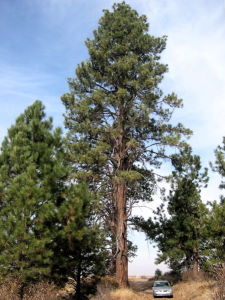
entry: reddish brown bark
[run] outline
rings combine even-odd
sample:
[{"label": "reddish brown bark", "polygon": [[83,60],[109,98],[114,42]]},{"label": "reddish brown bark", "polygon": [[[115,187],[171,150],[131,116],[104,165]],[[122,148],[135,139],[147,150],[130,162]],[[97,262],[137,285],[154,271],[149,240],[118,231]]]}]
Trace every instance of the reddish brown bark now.
[{"label": "reddish brown bark", "polygon": [[113,159],[115,167],[115,177],[113,183],[113,194],[115,209],[115,227],[116,249],[115,261],[116,269],[116,278],[120,286],[124,287],[128,287],[128,254],[127,231],[127,208],[126,210],[127,202],[127,183],[125,179],[121,177],[121,172],[129,170],[129,164],[127,159],[126,138],[126,133],[124,128],[124,124],[125,116],[124,118],[125,111],[122,105],[119,110],[118,127],[117,126],[118,134],[115,140],[114,151]]},{"label": "reddish brown bark", "polygon": [[114,185],[114,197],[116,205],[116,244],[117,248],[116,257],[116,278],[120,286],[125,287],[129,286],[128,285],[128,257],[127,234],[127,214],[126,207],[127,189],[126,184],[120,183],[122,184],[116,183]]}]

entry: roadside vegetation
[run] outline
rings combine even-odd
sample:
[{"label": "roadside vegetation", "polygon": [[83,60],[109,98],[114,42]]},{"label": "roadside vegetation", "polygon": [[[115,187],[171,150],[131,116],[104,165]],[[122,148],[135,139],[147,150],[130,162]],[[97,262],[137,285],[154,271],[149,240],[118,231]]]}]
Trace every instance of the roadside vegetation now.
[{"label": "roadside vegetation", "polygon": [[[153,299],[151,291],[151,283],[148,279],[136,278],[135,280],[131,279],[130,282],[131,288],[118,288],[115,284],[112,286],[113,279],[108,278],[103,280],[103,282],[99,283],[96,295],[87,297],[82,299],[99,300],[148,300]],[[200,300],[213,300],[215,299],[220,300],[224,299],[221,293],[218,289],[215,281],[207,280],[191,280],[179,282],[173,285],[174,296],[173,300],[193,300],[191,299]],[[53,284],[42,282],[30,286],[25,289],[23,299],[28,300],[53,300],[74,299],[69,289],[61,289]],[[12,281],[0,286],[0,300],[20,300],[19,291],[20,287],[18,282]]]}]

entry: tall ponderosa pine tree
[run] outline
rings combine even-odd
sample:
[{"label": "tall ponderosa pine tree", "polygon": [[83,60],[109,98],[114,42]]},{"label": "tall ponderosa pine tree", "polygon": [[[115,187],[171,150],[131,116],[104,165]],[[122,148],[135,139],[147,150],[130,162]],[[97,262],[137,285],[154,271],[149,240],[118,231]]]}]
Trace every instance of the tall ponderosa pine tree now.
[{"label": "tall ponderosa pine tree", "polygon": [[8,131],[8,135],[4,140],[2,144],[0,156],[0,265],[0,271],[2,275],[18,276],[25,281],[30,279],[34,280],[50,275],[53,256],[52,246],[54,241],[54,233],[55,229],[54,224],[56,210],[56,206],[61,202],[65,187],[64,178],[67,176],[63,162],[63,151],[61,133],[61,129],[52,130],[52,118],[45,119],[44,107],[40,101],[37,101],[25,110],[25,112],[18,117],[15,124]]},{"label": "tall ponderosa pine tree", "polygon": [[178,146],[182,144],[181,140],[182,134],[191,134],[182,125],[172,126],[169,122],[174,109],[182,106],[182,101],[174,94],[163,96],[159,86],[167,69],[166,65],[160,63],[160,54],[165,49],[166,41],[165,37],[158,38],[151,36],[148,32],[149,27],[145,16],[141,16],[128,5],[123,2],[114,5],[112,12],[105,10],[98,27],[94,32],[94,38],[86,41],[90,57],[86,62],[82,62],[76,69],[76,78],[69,80],[71,92],[63,96],[62,100],[66,108],[65,124],[69,131],[69,146],[76,177],[88,180],[92,189],[98,192],[101,197],[103,213],[106,218],[115,241],[116,277],[121,285],[128,285],[128,271],[127,222],[129,210],[133,203],[144,198],[150,199],[155,180],[152,168],[160,165],[160,160],[166,157],[165,153],[167,146]]},{"label": "tall ponderosa pine tree", "polygon": [[[159,250],[157,261],[159,263],[164,262],[168,264],[171,269],[178,272],[185,269],[193,270],[194,274],[198,272],[200,262],[204,262],[205,256],[204,249],[206,248],[205,241],[207,233],[205,222],[207,215],[207,209],[201,200],[200,193],[201,186],[206,184],[208,180],[207,173],[207,169],[201,172],[200,156],[193,155],[190,147],[185,147],[185,149],[181,150],[179,155],[173,155],[172,158],[173,165],[175,169],[172,173],[171,178],[171,189],[168,197],[165,198],[166,203],[164,203],[156,210],[154,218],[147,221],[136,220],[137,226],[146,232],[148,238],[156,242]],[[165,211],[165,204],[167,205]]]}]

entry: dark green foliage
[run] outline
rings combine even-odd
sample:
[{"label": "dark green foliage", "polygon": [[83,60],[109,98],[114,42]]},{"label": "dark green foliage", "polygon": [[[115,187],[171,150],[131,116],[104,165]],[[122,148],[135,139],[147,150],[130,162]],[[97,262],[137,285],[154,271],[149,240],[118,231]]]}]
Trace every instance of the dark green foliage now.
[{"label": "dark green foliage", "polygon": [[211,266],[220,263],[224,263],[225,259],[225,203],[223,202],[217,203],[219,202],[214,201],[211,205],[211,209],[209,215],[207,219],[207,224],[208,234],[207,238],[208,250],[208,257],[206,266],[209,270]]},{"label": "dark green foliage", "polygon": [[206,249],[205,239],[207,231],[205,223],[207,212],[207,208],[202,202],[200,196],[200,188],[202,184],[206,184],[208,179],[207,174],[207,170],[201,173],[200,157],[191,154],[191,148],[187,147],[183,150],[181,150],[179,155],[173,155],[172,159],[175,170],[172,174],[171,179],[171,189],[168,196],[165,200],[167,204],[166,211],[164,203],[158,208],[153,219],[149,219],[147,222],[138,220],[136,222],[146,233],[148,238],[154,240],[158,246],[159,252],[157,262],[166,262],[170,268],[176,271],[184,269],[196,268],[197,271],[199,264],[204,262],[205,254],[204,250]]},{"label": "dark green foliage", "polygon": [[[208,219],[208,234],[209,232],[208,241],[209,254],[208,265],[212,265],[216,263],[223,263],[225,259],[225,198],[223,193],[220,198],[220,202],[215,201],[211,204],[211,208],[210,215]],[[215,151],[216,160],[214,164],[211,164],[213,171],[217,172],[223,178],[219,187],[223,191],[225,188],[225,136],[223,139],[222,145],[217,147]]]},{"label": "dark green foliage", "polygon": [[[166,45],[166,37],[154,37],[148,33],[149,27],[145,16],[139,16],[137,12],[124,2],[113,5],[113,12],[105,10],[98,27],[94,32],[94,37],[86,41],[90,59],[80,63],[76,69],[76,77],[69,80],[70,92],[61,97],[66,109],[65,124],[68,130],[68,144],[70,151],[70,160],[74,166],[74,178],[87,180],[91,189],[98,193],[100,201],[101,215],[112,239],[119,241],[116,245],[114,254],[120,254],[122,258],[127,256],[126,224],[133,204],[140,201],[152,200],[152,195],[156,186],[156,179],[153,169],[159,167],[163,159],[169,157],[171,152],[166,152],[169,148],[184,145],[183,136],[192,133],[180,124],[176,126],[171,125],[170,120],[174,109],[182,106],[182,101],[174,93],[164,96],[159,86],[168,67],[160,62],[160,56]],[[120,210],[124,210],[124,216],[119,216]],[[123,232],[117,231],[123,227]],[[120,241],[122,236],[126,241]],[[120,248],[120,243],[124,248]]]},{"label": "dark green foliage", "polygon": [[[63,95],[62,100],[66,108],[65,124],[69,131],[69,144],[71,151],[71,159],[77,172],[76,176],[92,179],[93,184],[99,188],[104,187],[108,198],[110,192],[112,179],[122,182],[126,182],[129,186],[129,199],[150,199],[154,183],[152,172],[145,167],[145,163],[156,166],[160,163],[159,159],[164,157],[165,146],[174,146],[183,144],[180,139],[183,134],[190,134],[189,130],[185,129],[180,123],[175,127],[168,123],[175,107],[182,107],[182,101],[174,94],[163,96],[159,86],[168,67],[159,61],[161,52],[166,48],[166,37],[155,38],[148,33],[148,24],[145,16],[140,16],[124,2],[113,6],[113,12],[106,10],[99,22],[99,27],[94,32],[94,40],[87,39],[86,43],[89,53],[89,59],[79,65],[76,70],[76,78],[69,81],[71,92]],[[122,171],[118,162],[117,151],[121,142],[123,146],[124,156],[121,162],[123,166]],[[107,184],[99,186],[99,182]]]},{"label": "dark green foliage", "polygon": [[[222,178],[222,183],[221,181],[220,187],[221,189],[225,189],[225,180],[224,182],[225,174],[225,136],[223,139],[222,145],[217,147],[217,149],[215,151],[216,160],[214,165],[211,164],[214,171],[218,173],[219,173]],[[222,198],[223,200],[223,197]]]},{"label": "dark green foliage", "polygon": [[[86,279],[90,276],[100,276],[104,275],[109,263],[108,254],[104,243],[105,239],[104,231],[102,232],[96,221],[96,214],[97,202],[93,200],[93,196],[88,190],[86,184],[82,183],[77,185],[72,185],[68,188],[66,198],[62,205],[60,207],[58,213],[59,218],[58,219],[60,226],[56,241],[54,250],[53,275],[58,276],[57,280],[66,280],[68,276],[74,278],[77,284],[77,298],[78,300],[81,292],[85,293]],[[90,290],[87,292],[90,294]]]},{"label": "dark green foliage", "polygon": [[156,269],[155,272],[155,277],[159,277],[158,278],[162,276],[162,271],[160,269]]},{"label": "dark green foliage", "polygon": [[82,286],[81,277],[85,278],[88,275],[102,275],[107,263],[107,258],[100,229],[96,224],[95,218],[96,202],[88,190],[85,184],[75,184],[69,180],[69,168],[65,159],[65,146],[60,129],[52,130],[52,119],[46,119],[43,104],[38,100],[32,105],[27,108],[24,113],[19,116],[15,124],[8,130],[8,136],[3,140],[0,156],[0,271],[2,276],[10,276],[18,278],[24,284],[30,281],[35,281],[46,278],[62,283],[66,281],[69,276],[76,279],[78,296]]},{"label": "dark green foliage", "polygon": [[33,105],[27,108],[24,113],[19,116],[15,124],[8,131],[8,136],[4,139],[1,150],[0,159],[0,269],[1,275],[11,275],[34,280],[49,275],[51,268],[51,263],[53,254],[52,247],[54,234],[52,231],[52,224],[54,220],[56,207],[62,200],[62,194],[64,191],[64,180],[66,172],[62,162],[63,149],[62,148],[61,129],[52,130],[52,120],[45,118],[44,108],[40,101],[36,101]]}]

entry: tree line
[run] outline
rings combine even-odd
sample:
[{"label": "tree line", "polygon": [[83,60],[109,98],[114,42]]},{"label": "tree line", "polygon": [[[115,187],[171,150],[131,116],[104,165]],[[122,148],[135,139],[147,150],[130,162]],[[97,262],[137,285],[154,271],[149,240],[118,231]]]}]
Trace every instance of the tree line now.
[{"label": "tree line", "polygon": [[[141,16],[124,2],[113,5],[112,12],[105,9],[92,38],[86,41],[89,58],[77,66],[75,78],[69,79],[70,91],[62,96],[62,101],[65,107],[65,135],[60,128],[53,129],[53,120],[45,116],[45,109],[41,101],[36,101],[19,116],[2,143],[0,157],[0,270],[2,276],[19,277],[23,283],[45,279],[50,279],[62,285],[70,276],[77,282],[76,297],[80,299],[82,292],[82,283],[88,276],[110,274],[114,274],[120,286],[128,286],[128,258],[133,254],[135,247],[128,239],[127,232],[129,224],[145,232],[148,238],[157,244],[159,251],[158,262],[164,261],[174,270],[193,269],[196,273],[201,268],[209,269],[211,264],[224,260],[224,198],[208,205],[201,202],[200,190],[208,181],[207,169],[202,169],[200,157],[193,154],[187,140],[193,132],[179,123],[175,125],[171,120],[174,110],[182,107],[182,100],[174,93],[165,96],[160,86],[168,67],[160,62],[160,56],[166,45],[166,37],[155,37],[150,34],[146,16]],[[163,204],[155,211],[155,216],[146,220],[132,215],[132,207],[141,201],[152,202],[159,182],[163,179],[158,172],[165,161],[170,161],[174,171],[166,179],[170,184],[169,192],[163,196]],[[211,168],[225,178],[225,137],[223,143],[215,151],[216,159]],[[221,189],[225,186],[222,180]]]}]

